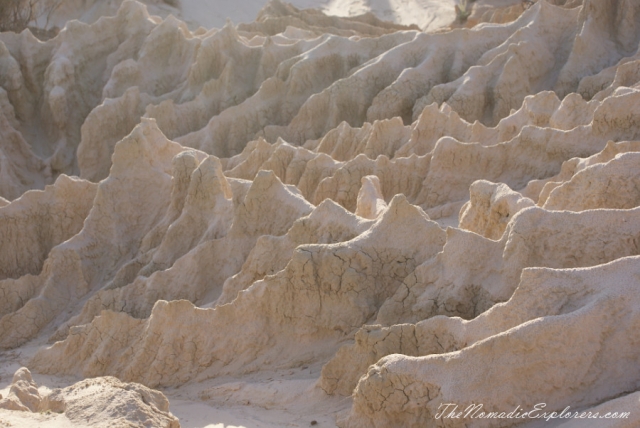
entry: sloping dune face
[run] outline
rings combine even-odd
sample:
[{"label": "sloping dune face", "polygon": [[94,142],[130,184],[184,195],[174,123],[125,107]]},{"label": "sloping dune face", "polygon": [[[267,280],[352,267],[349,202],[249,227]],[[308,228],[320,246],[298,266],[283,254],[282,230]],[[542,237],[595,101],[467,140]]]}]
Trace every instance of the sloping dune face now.
[{"label": "sloping dune face", "polygon": [[[487,23],[428,34],[371,17],[337,18],[271,1],[253,23],[192,32],[179,19],[150,17],[142,4],[125,0],[117,14],[88,25],[73,20],[53,39],[41,43],[28,32],[0,34],[0,350],[41,345],[26,364],[33,373],[101,379],[91,387],[132,388],[162,399],[161,420],[176,427],[163,394],[149,390],[210,382],[216,386],[199,398],[216,402],[215,393],[243,403],[243,391],[275,408],[296,399],[278,387],[260,400],[260,389],[246,387],[252,380],[310,365],[313,383],[305,391],[341,428],[428,427],[512,427],[531,422],[527,418],[443,418],[442,408],[452,402],[461,410],[480,403],[489,412],[527,411],[544,402],[546,413],[565,409],[630,412],[629,418],[593,424],[618,428],[640,426],[640,3],[634,0],[539,1],[515,14],[516,5],[486,13],[489,2],[478,1]],[[241,387],[219,387],[230,379]]]}]

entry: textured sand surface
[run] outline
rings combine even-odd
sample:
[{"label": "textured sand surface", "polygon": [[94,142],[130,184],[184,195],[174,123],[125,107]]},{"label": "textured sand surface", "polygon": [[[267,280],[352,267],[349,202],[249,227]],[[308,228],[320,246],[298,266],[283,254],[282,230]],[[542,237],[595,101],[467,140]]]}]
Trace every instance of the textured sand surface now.
[{"label": "textured sand surface", "polygon": [[[27,31],[0,35],[0,426],[307,427],[374,428],[419,427],[592,427],[631,428],[640,424],[640,3],[634,0],[476,1],[466,23],[447,18],[447,27],[429,33],[410,26],[403,13],[431,2],[387,2],[392,15],[354,15],[385,6],[380,2],[326,2],[323,11],[302,9],[273,0],[248,22],[194,31],[179,18],[152,16],[143,4],[132,1],[105,3],[91,13],[101,15],[120,6],[114,16],[70,22],[55,38],[41,42]],[[507,412],[546,403],[545,411],[630,412],[626,419],[438,418],[446,402],[464,408],[481,402],[487,412]],[[196,4],[183,0],[183,17]]]},{"label": "textured sand surface", "polygon": [[[371,14],[382,20],[394,22],[405,25],[416,25],[425,31],[434,30],[447,25],[455,18],[454,7],[456,0],[294,0],[288,3],[300,9],[317,9],[331,16],[350,17]],[[184,20],[191,28],[195,29],[201,26],[207,28],[222,27],[228,18],[235,23],[251,23],[266,3],[262,0],[243,0],[239,2],[233,2],[226,0],[142,0],[152,14],[165,18],[171,14]],[[68,20],[77,19],[87,23],[93,23],[102,16],[114,14],[124,0],[64,0],[49,18],[47,25],[62,28]]]}]

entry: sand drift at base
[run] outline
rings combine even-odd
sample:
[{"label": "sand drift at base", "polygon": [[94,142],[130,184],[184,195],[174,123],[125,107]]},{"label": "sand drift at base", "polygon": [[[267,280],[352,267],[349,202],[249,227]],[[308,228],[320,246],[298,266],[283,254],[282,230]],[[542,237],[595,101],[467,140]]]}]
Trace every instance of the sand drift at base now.
[{"label": "sand drift at base", "polygon": [[[632,427],[640,423],[640,157],[640,4],[634,1],[586,0],[582,3],[540,0],[507,23],[505,8],[484,15],[491,23],[428,34],[370,17],[338,18],[272,1],[253,23],[192,32],[176,18],[151,18],[142,4],[125,0],[115,17],[104,17],[90,25],[72,21],[56,38],[41,43],[29,33],[0,33],[0,348],[6,353],[38,349],[21,362],[35,374],[86,380],[45,395],[22,368],[0,407],[27,414],[66,407],[55,422],[75,424],[125,418],[130,426],[178,426],[163,394],[196,387],[198,399],[222,408],[240,405],[282,411],[281,425],[308,426],[304,415],[319,415],[342,428],[397,427],[510,427],[524,423],[514,419],[436,419],[441,403],[480,404],[497,413],[547,402],[546,412],[567,407],[632,412],[629,419],[607,422],[610,427]],[[139,410],[125,415],[105,404],[117,395]],[[95,409],[80,410],[86,388],[96,393]]]}]

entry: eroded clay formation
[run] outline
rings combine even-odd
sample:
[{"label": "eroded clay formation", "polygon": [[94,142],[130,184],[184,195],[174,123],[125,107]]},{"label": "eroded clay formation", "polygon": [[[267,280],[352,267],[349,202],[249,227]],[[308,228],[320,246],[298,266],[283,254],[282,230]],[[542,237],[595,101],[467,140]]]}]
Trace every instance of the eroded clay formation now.
[{"label": "eroded clay formation", "polygon": [[[153,426],[179,426],[162,393],[148,389],[203,385],[197,398],[223,407],[250,401],[265,409],[319,409],[341,428],[398,427],[507,427],[523,423],[517,420],[436,419],[441,403],[480,404],[496,412],[547,402],[547,412],[566,408],[632,412],[629,417],[606,426],[629,427],[639,423],[640,353],[640,140],[640,3],[630,0],[538,1],[526,8],[519,4],[498,8],[479,0],[467,26],[427,33],[368,17],[336,18],[272,1],[254,23],[192,32],[178,19],[150,17],[142,4],[125,0],[115,17],[104,17],[90,25],[70,21],[56,38],[41,43],[30,32],[0,34],[0,350],[37,349],[25,363],[34,373],[93,379],[41,396],[27,369],[18,372],[0,408],[35,412],[82,407],[83,388],[95,388],[98,407],[121,389]],[[96,411],[111,420],[130,417],[108,407]],[[70,424],[79,422],[83,412],[71,411]]]}]

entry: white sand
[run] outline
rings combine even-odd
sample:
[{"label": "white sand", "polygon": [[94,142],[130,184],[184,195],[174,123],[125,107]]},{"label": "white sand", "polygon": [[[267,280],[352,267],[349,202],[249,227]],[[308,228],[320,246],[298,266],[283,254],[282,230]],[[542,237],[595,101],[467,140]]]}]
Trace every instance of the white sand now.
[{"label": "white sand", "polygon": [[[416,24],[425,31],[435,30],[452,22],[455,18],[454,5],[456,0],[292,0],[287,2],[300,9],[314,8],[322,10],[326,14],[344,17],[356,16],[369,12],[384,20],[406,25]],[[239,1],[217,0],[180,0],[179,8],[175,8],[160,0],[140,0],[146,4],[150,13],[164,17],[172,14],[183,20],[193,29],[202,26],[206,28],[221,28],[229,18],[235,24],[253,22],[261,9],[267,4],[268,0],[243,0]],[[47,23],[45,17],[39,18],[38,25],[57,26],[62,28],[68,20],[77,19],[86,23],[93,23],[101,16],[114,15],[123,0],[67,0],[56,10]]]},{"label": "white sand", "polygon": [[[300,9],[309,8],[317,8],[330,15],[346,17],[360,15],[370,11],[381,19],[407,25],[416,24],[424,30],[433,30],[449,23],[455,18],[454,7],[454,0],[291,0],[291,4]],[[192,23],[197,23],[207,28],[223,26],[227,18],[231,19],[234,23],[247,22],[252,22],[266,2],[262,0],[246,0],[239,2],[230,2],[226,0],[181,0],[183,18]]]}]

